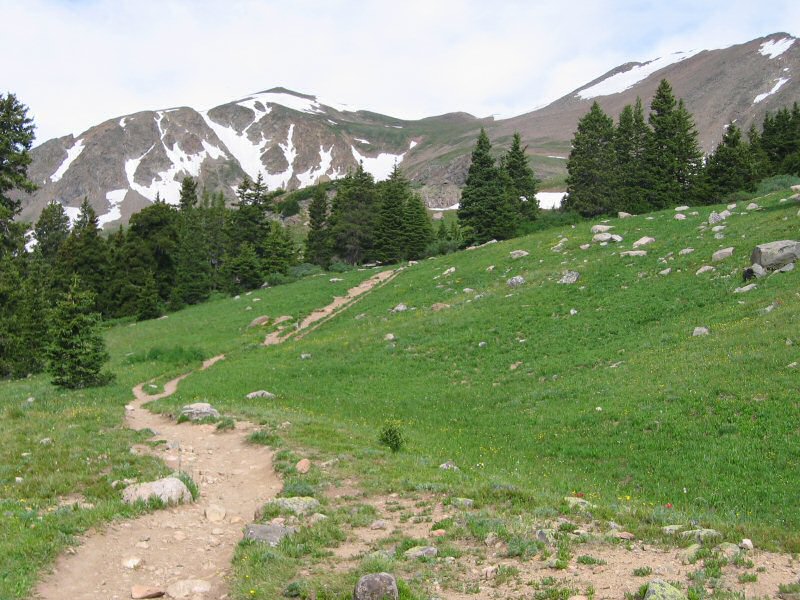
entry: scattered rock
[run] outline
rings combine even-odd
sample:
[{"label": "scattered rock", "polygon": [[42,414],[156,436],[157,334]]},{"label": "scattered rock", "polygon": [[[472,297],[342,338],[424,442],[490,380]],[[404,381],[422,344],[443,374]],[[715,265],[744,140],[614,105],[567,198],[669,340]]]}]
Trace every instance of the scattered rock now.
[{"label": "scattered rock", "polygon": [[490,565],[482,569],[481,574],[482,579],[486,580],[490,580],[495,578],[498,572],[498,566],[494,565]]},{"label": "scattered rock", "polygon": [[257,541],[266,543],[272,547],[277,546],[283,538],[296,533],[297,529],[293,527],[289,527],[271,523],[266,524],[250,524],[245,526],[244,539]]},{"label": "scattered rock", "polygon": [[575,271],[568,270],[564,272],[563,276],[559,279],[558,283],[561,284],[567,284],[567,285],[576,283],[580,279],[580,274]]},{"label": "scattered rock", "polygon": [[568,241],[568,239],[566,238],[561,238],[557,244],[551,248],[552,251],[557,252],[561,252]]},{"label": "scattered rock", "polygon": [[265,315],[257,317],[250,322],[248,326],[250,328],[267,325],[269,323],[270,317]]},{"label": "scattered rock", "polygon": [[435,303],[430,307],[432,312],[437,312],[451,308],[452,307],[448,304],[444,303]]},{"label": "scattered rock", "polygon": [[728,247],[719,250],[713,253],[712,258],[712,262],[718,262],[726,259],[733,255],[734,249],[733,247]]},{"label": "scattered rock", "polygon": [[610,535],[612,538],[629,541],[632,541],[636,539],[635,535],[629,532],[625,531],[613,531]]},{"label": "scattered rock", "polygon": [[632,248],[636,248],[654,243],[656,241],[654,237],[644,236],[638,240],[633,243]]},{"label": "scattered rock", "polygon": [[584,509],[593,508],[594,506],[588,501],[586,499],[573,496],[564,497],[564,501],[568,504],[570,508],[575,508]]},{"label": "scattered rock", "polygon": [[681,213],[676,213],[673,218],[676,220],[684,220],[687,218],[685,214]]},{"label": "scattered rock", "polygon": [[495,532],[491,532],[484,538],[484,544],[490,547],[494,546],[499,540],[499,535]]},{"label": "scattered rock", "polygon": [[431,530],[431,535],[434,537],[442,537],[446,535],[447,534],[446,530],[442,529]]},{"label": "scattered rock", "polygon": [[269,399],[273,399],[276,397],[275,394],[265,390],[259,390],[247,394],[246,397],[248,399],[262,399],[260,398]]},{"label": "scattered rock", "polygon": [[184,416],[193,421],[209,417],[216,418],[221,414],[208,403],[199,402],[186,405],[181,409],[181,416]]},{"label": "scattered rock", "polygon": [[165,595],[165,591],[155,587],[137,585],[133,585],[130,592],[132,600],[143,600],[163,597]]},{"label": "scattered rock", "polygon": [[753,263],[749,268],[744,270],[743,275],[745,280],[754,278],[761,278],[767,275],[767,271],[761,265]]},{"label": "scattered rock", "polygon": [[710,331],[707,327],[696,327],[693,331],[693,337],[704,336],[709,335]]},{"label": "scattered rock", "polygon": [[668,535],[675,535],[685,527],[681,525],[668,525],[662,527],[662,532]]},{"label": "scattered rock", "polygon": [[800,259],[800,242],[791,240],[783,240],[757,245],[754,249],[751,256],[751,262],[759,265],[768,270],[775,270],[780,268],[787,264]]},{"label": "scattered rock", "polygon": [[374,520],[370,526],[370,530],[387,530],[390,526],[390,522],[382,519]]},{"label": "scattered rock", "polygon": [[53,441],[51,438],[47,437],[40,439],[38,443],[41,445],[46,446],[52,445]]},{"label": "scattered rock", "polygon": [[724,225],[718,225],[711,228],[711,230],[712,232],[716,233],[724,231],[726,228],[726,226]]},{"label": "scattered rock", "polygon": [[752,551],[754,548],[753,542],[749,539],[747,538],[743,538],[739,544],[739,548],[746,551]]},{"label": "scattered rock", "polygon": [[476,291],[472,288],[466,287],[468,288],[463,288],[462,292],[469,294],[469,293],[473,293]]},{"label": "scattered rock", "polygon": [[331,283],[336,283],[341,282],[344,280],[341,278],[333,277],[335,278],[330,278],[329,281]]},{"label": "scattered rock", "polygon": [[641,250],[629,250],[631,251],[626,251],[620,252],[620,257],[625,257],[629,256],[636,257],[646,256],[647,255],[647,251]]},{"label": "scattered rock", "polygon": [[388,333],[384,336],[383,340],[386,341],[391,342],[396,340],[396,336],[392,333]]},{"label": "scattered rock", "polygon": [[660,579],[656,579],[649,582],[644,600],[685,600],[686,598],[682,591]]},{"label": "scattered rock", "polygon": [[189,490],[181,480],[175,477],[168,477],[156,481],[132,485],[124,489],[122,496],[123,501],[129,504],[132,504],[139,500],[145,501],[154,496],[166,504],[177,504],[183,502],[192,502],[192,496]]},{"label": "scattered rock", "polygon": [[692,562],[694,558],[697,553],[702,547],[700,543],[694,543],[680,552],[679,551],[679,556],[683,564],[688,564]]},{"label": "scattered rock", "polygon": [[722,537],[721,533],[712,529],[701,528],[699,529],[690,530],[682,532],[682,537],[689,539],[694,539],[698,542]]},{"label": "scattered rock", "polygon": [[440,464],[439,467],[440,469],[445,470],[459,471],[459,469],[457,465],[452,461],[449,460],[444,463]]},{"label": "scattered rock", "polygon": [[680,205],[682,206],[675,207],[674,210],[676,212],[680,212],[687,211],[691,208],[690,207],[685,205]]},{"label": "scattered rock", "polygon": [[442,276],[448,276],[454,273],[455,273],[456,269],[455,267],[451,267],[447,269],[442,273]]},{"label": "scattered rock", "polygon": [[487,347],[487,342],[483,341],[480,341],[478,345],[479,348],[483,348]]},{"label": "scattered rock", "polygon": [[364,575],[358,581],[355,587],[353,595],[353,600],[398,600],[399,594],[395,576],[384,572],[379,573]]},{"label": "scattered rock", "polygon": [[296,471],[301,474],[305,474],[308,473],[311,467],[311,462],[308,458],[304,458],[297,462],[295,467]]},{"label": "scattered rock", "polygon": [[515,288],[525,284],[525,279],[520,276],[515,276],[507,280],[507,285],[512,288]]},{"label": "scattered rock", "polygon": [[725,220],[730,214],[729,210],[725,210],[720,213],[712,212],[708,219],[708,224],[713,225],[719,223]]},{"label": "scattered rock", "polygon": [[302,361],[303,360],[308,360],[312,358],[312,355],[309,353],[301,353],[300,357]]},{"label": "scattered rock", "polygon": [[612,235],[609,233],[599,233],[593,236],[592,241],[597,243],[608,242],[612,241]]},{"label": "scattered rock", "polygon": [[401,303],[397,305],[390,311],[393,313],[399,313],[404,312],[408,310],[408,306],[403,303]]},{"label": "scattered rock", "polygon": [[524,250],[515,250],[510,252],[510,258],[515,259],[517,259],[525,257],[529,255],[529,252],[528,252]]},{"label": "scattered rock", "polygon": [[611,241],[617,243],[622,242],[623,240],[622,236],[614,234],[612,234],[611,237]]},{"label": "scattered rock", "polygon": [[470,498],[460,497],[451,498],[450,503],[453,507],[464,509],[472,509],[474,506],[474,500]]},{"label": "scattered rock", "polygon": [[606,233],[613,229],[613,226],[606,225],[602,224],[598,224],[591,227],[591,233],[593,234]]},{"label": "scattered rock", "polygon": [[215,504],[211,504],[205,509],[204,513],[207,520],[213,523],[219,523],[223,522],[227,514],[226,509],[223,507]]},{"label": "scattered rock", "polygon": [[556,544],[556,537],[554,529],[540,529],[536,531],[536,539],[541,542],[552,546]]},{"label": "scattered rock", "polygon": [[622,211],[619,211],[618,214],[618,218],[623,219],[632,217],[633,215],[630,213]]},{"label": "scattered rock", "polygon": [[131,557],[122,560],[122,566],[127,569],[134,570],[141,566],[143,563],[142,559],[138,557]]},{"label": "scattered rock", "polygon": [[696,275],[700,275],[708,272],[712,272],[716,270],[715,267],[709,265],[705,265],[696,271]]},{"label": "scattered rock", "polygon": [[685,255],[687,255],[695,251],[694,250],[693,248],[684,248],[677,253],[682,256]]},{"label": "scattered rock", "polygon": [[308,497],[298,496],[299,497],[283,498],[279,498],[273,499],[267,502],[267,505],[274,505],[284,510],[286,510],[298,515],[308,514],[317,510],[320,505],[319,501],[312,497]]},{"label": "scattered rock", "polygon": [[728,542],[723,542],[714,548],[715,552],[720,554],[730,561],[740,554],[741,550],[738,545]]},{"label": "scattered rock", "polygon": [[734,293],[744,293],[757,289],[757,285],[754,283],[743,286],[735,288]]},{"label": "scattered rock", "polygon": [[591,245],[589,244],[582,244],[578,247],[582,250],[587,250],[591,248]]},{"label": "scattered rock", "polygon": [[571,308],[569,312],[571,316],[574,316],[578,314],[578,312],[576,309],[572,308]]},{"label": "scattered rock", "polygon": [[429,558],[433,558],[437,556],[438,552],[437,548],[432,546],[415,546],[404,552],[404,556],[409,559]]},{"label": "scattered rock", "polygon": [[746,210],[749,211],[759,210],[761,208],[757,203],[753,202],[751,203],[750,203],[746,206]]},{"label": "scattered rock", "polygon": [[664,276],[665,276],[670,274],[672,269],[671,268],[668,268],[664,269],[657,274]]},{"label": "scattered rock", "polygon": [[179,599],[183,598],[187,598],[194,595],[200,595],[205,594],[211,591],[211,584],[205,580],[193,579],[189,579],[176,582],[167,587],[166,593],[171,598]]},{"label": "scattered rock", "polygon": [[729,210],[733,210],[737,208],[737,203],[733,202],[735,203],[732,203],[728,204],[726,208]]}]

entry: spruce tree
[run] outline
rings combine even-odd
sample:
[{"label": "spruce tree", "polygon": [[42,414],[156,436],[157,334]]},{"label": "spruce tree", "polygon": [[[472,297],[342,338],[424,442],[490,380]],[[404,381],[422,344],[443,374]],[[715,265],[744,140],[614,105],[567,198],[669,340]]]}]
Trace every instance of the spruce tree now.
[{"label": "spruce tree", "polygon": [[190,175],[183,178],[180,191],[179,202],[179,206],[181,211],[193,208],[197,205],[198,201],[197,188],[197,182]]},{"label": "spruce tree", "polygon": [[326,191],[319,185],[315,191],[309,206],[309,229],[306,240],[305,251],[305,261],[325,268],[329,266],[332,253],[330,231],[328,225],[328,203]]},{"label": "spruce tree", "polygon": [[404,258],[411,260],[419,259],[424,257],[428,248],[433,241],[433,228],[426,208],[420,196],[412,193],[405,203],[402,230],[402,242]]},{"label": "spruce tree", "polygon": [[400,261],[407,253],[404,248],[407,241],[407,236],[405,230],[407,224],[405,212],[406,206],[412,195],[410,182],[403,176],[396,163],[388,180],[378,183],[380,207],[375,236],[375,257],[380,261],[386,263],[392,263]]},{"label": "spruce tree", "polygon": [[755,167],[749,146],[741,140],[741,132],[735,124],[729,123],[721,142],[709,158],[705,169],[710,193],[709,202],[718,202],[727,194],[738,190],[755,191]]},{"label": "spruce tree", "polygon": [[508,178],[497,166],[491,154],[491,144],[485,130],[482,128],[473,151],[465,186],[462,191],[461,200],[458,211],[458,218],[469,240],[476,243],[482,243],[492,239],[508,239],[515,234],[519,219],[518,205],[512,195]]},{"label": "spruce tree", "polygon": [[206,235],[201,218],[200,209],[194,208],[183,208],[180,214],[177,246],[175,260],[175,284],[171,294],[170,303],[172,308],[196,304],[208,298],[212,288],[212,268],[209,258],[209,252]]},{"label": "spruce tree", "polygon": [[15,317],[20,311],[23,301],[21,290],[22,278],[18,268],[18,261],[7,254],[0,254],[0,310],[0,353],[0,377],[5,378],[25,375],[20,364],[20,356],[25,347],[25,340],[20,321]]},{"label": "spruce tree", "polygon": [[276,222],[271,222],[270,230],[263,244],[263,258],[261,271],[265,275],[286,274],[291,266],[296,264],[297,253],[293,242],[286,229],[280,224]]},{"label": "spruce tree", "polygon": [[147,270],[144,276],[143,280],[140,284],[136,299],[136,315],[137,321],[142,321],[160,317],[163,313],[163,307],[152,271]]},{"label": "spruce tree", "polygon": [[37,246],[46,260],[53,261],[57,255],[58,251],[69,235],[70,229],[68,216],[59,202],[53,201],[48,204],[43,210],[34,228],[34,232],[37,242]]},{"label": "spruce tree", "polygon": [[615,131],[615,196],[610,210],[634,213],[647,212],[648,208],[646,198],[648,186],[647,152],[651,132],[645,120],[641,99],[637,97],[634,106],[626,105],[620,114],[618,125]]},{"label": "spruce tree", "polygon": [[595,101],[589,111],[580,121],[572,142],[572,148],[567,163],[567,196],[562,205],[562,210],[575,211],[586,217],[590,217],[608,213],[613,210],[615,199],[614,195],[615,173],[614,125],[612,120]]},{"label": "spruce tree", "polygon": [[511,186],[511,195],[517,203],[521,218],[528,220],[535,219],[539,211],[539,205],[536,197],[539,181],[535,176],[533,170],[530,166],[526,154],[527,147],[523,148],[520,134],[515,132],[512,139],[512,146],[502,160],[502,166],[508,176]]},{"label": "spruce tree", "polygon": [[106,311],[109,268],[106,243],[101,236],[95,211],[86,198],[84,198],[77,218],[67,239],[60,245],[57,257],[59,276],[62,285],[61,290],[65,290],[74,275],[79,277],[84,288],[91,292],[97,304],[93,310]]},{"label": "spruce tree", "polygon": [[331,213],[330,226],[334,252],[341,260],[350,264],[359,264],[371,259],[374,254],[374,241],[376,217],[377,197],[374,180],[371,174],[364,170],[362,163],[357,169],[340,180]]},{"label": "spruce tree", "polygon": [[261,260],[258,255],[254,246],[248,242],[244,242],[238,249],[236,254],[226,256],[225,264],[223,270],[227,285],[227,289],[232,293],[237,293],[241,291],[256,289],[263,283],[263,277],[261,269]]},{"label": "spruce tree", "polygon": [[109,357],[100,330],[101,321],[100,315],[93,311],[95,300],[91,292],[80,289],[79,279],[75,276],[65,295],[57,303],[52,316],[50,331],[50,344],[47,351],[48,371],[53,377],[52,382],[57,386],[75,389],[105,384],[111,378],[101,370]]}]

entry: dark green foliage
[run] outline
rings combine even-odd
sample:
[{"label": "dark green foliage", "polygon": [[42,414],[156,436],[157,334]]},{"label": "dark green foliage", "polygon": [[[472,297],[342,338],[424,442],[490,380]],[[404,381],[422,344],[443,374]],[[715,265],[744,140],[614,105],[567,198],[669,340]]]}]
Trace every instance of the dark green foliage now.
[{"label": "dark green foliage", "polygon": [[43,210],[35,226],[34,231],[37,242],[37,248],[41,251],[42,257],[49,261],[53,261],[61,247],[68,237],[70,232],[69,223],[69,219],[61,204],[57,202],[50,202]]},{"label": "dark green foliage", "polygon": [[248,242],[244,242],[240,247],[237,253],[232,256],[228,256],[225,265],[225,271],[227,283],[227,287],[230,292],[235,293],[246,290],[250,290],[258,288],[263,283],[263,277],[261,269],[261,262],[257,254],[254,246]]},{"label": "dark green foliage", "polygon": [[260,171],[255,182],[246,175],[245,178],[237,189],[236,195],[239,199],[239,206],[254,206],[264,211],[271,208],[271,199],[266,185],[263,180],[263,176]]},{"label": "dark green foliage", "polygon": [[646,191],[649,185],[647,162],[647,153],[651,132],[645,120],[641,100],[637,97],[635,106],[625,105],[619,117],[619,123],[615,133],[615,162],[616,176],[612,210],[629,212],[634,214],[647,212]]},{"label": "dark green foliage", "polygon": [[330,220],[330,225],[334,254],[349,264],[358,264],[371,258],[373,252],[376,218],[376,211],[378,200],[373,177],[363,169],[361,163],[354,173],[350,173],[339,182],[338,192],[334,200]]},{"label": "dark green foliage", "polygon": [[464,229],[466,240],[477,243],[482,243],[492,239],[507,239],[514,236],[517,228],[518,216],[517,203],[512,196],[511,186],[507,174],[497,167],[491,153],[491,144],[486,133],[482,128],[471,157],[471,163],[458,211],[458,219]]},{"label": "dark green foliage", "polygon": [[328,205],[327,194],[324,188],[317,186],[308,209],[309,215],[309,230],[307,236],[305,250],[305,260],[326,268],[330,263],[332,252],[330,231],[328,225]]},{"label": "dark green foliage", "polygon": [[166,302],[170,299],[176,278],[176,259],[179,235],[179,213],[175,208],[162,202],[157,202],[132,216],[126,240],[130,251],[138,255],[138,259],[146,269],[150,269],[153,273],[161,300]]},{"label": "dark green foliage", "polygon": [[183,178],[180,191],[179,202],[179,206],[181,211],[193,208],[197,205],[198,201],[197,188],[197,182],[191,177],[188,176]]},{"label": "dark green foliage", "polygon": [[170,301],[173,306],[192,305],[207,299],[212,289],[212,266],[209,256],[209,248],[200,210],[186,207],[182,209],[179,218],[179,235],[175,261],[175,283]]},{"label": "dark green foliage", "polygon": [[92,292],[80,290],[79,278],[73,277],[72,283],[64,296],[57,302],[51,319],[50,336],[50,344],[47,351],[48,371],[53,377],[53,383],[58,386],[69,388],[81,388],[105,384],[109,380],[109,376],[101,372],[103,365],[109,358],[100,330],[101,319],[99,313],[93,312],[94,300]]},{"label": "dark green foliage", "polygon": [[790,110],[786,108],[782,108],[773,115],[769,114],[765,115],[762,128],[761,139],[761,146],[769,162],[769,174],[789,174],[800,175],[800,107],[796,101]]},{"label": "dark green foliage", "polygon": [[403,248],[403,254],[406,259],[418,259],[424,257],[427,249],[433,240],[433,231],[431,222],[424,204],[421,198],[418,194],[411,193],[406,201],[403,214],[402,242]]},{"label": "dark green foliage", "polygon": [[138,292],[136,300],[136,317],[138,321],[142,321],[160,317],[163,313],[163,307],[152,271],[147,270]]},{"label": "dark green foliage", "polygon": [[265,275],[278,274],[286,274],[291,266],[297,263],[297,252],[293,242],[285,228],[280,224],[273,221],[270,225],[269,232],[263,244],[263,252],[262,271]]},{"label": "dark green foliage", "polygon": [[389,448],[393,452],[399,452],[405,444],[405,439],[399,421],[388,421],[383,425],[378,438],[379,443]]},{"label": "dark green foliage", "polygon": [[614,200],[614,166],[616,161],[614,146],[614,128],[612,119],[601,109],[598,103],[594,102],[589,112],[579,121],[577,130],[573,139],[572,148],[567,164],[568,175],[567,182],[567,195],[562,206],[562,210],[575,211],[586,217],[594,216],[610,212],[613,208]]},{"label": "dark green foliage", "polygon": [[522,218],[528,220],[534,220],[539,212],[539,206],[536,197],[539,182],[528,163],[528,159],[525,153],[527,148],[522,148],[521,137],[519,133],[514,133],[512,140],[512,146],[502,160],[502,167],[508,176],[511,188],[511,196],[518,204],[518,209]]},{"label": "dark green foliage", "polygon": [[405,256],[404,221],[406,205],[411,196],[410,182],[402,175],[396,163],[390,176],[385,182],[378,184],[380,203],[380,209],[377,222],[375,237],[375,256],[377,260],[386,263],[399,262]]},{"label": "dark green foliage", "polygon": [[749,191],[754,191],[756,182],[756,169],[750,149],[747,144],[742,141],[741,132],[732,122],[728,127],[720,144],[708,159],[705,171],[710,192],[709,199],[719,199],[732,192],[740,190]]}]

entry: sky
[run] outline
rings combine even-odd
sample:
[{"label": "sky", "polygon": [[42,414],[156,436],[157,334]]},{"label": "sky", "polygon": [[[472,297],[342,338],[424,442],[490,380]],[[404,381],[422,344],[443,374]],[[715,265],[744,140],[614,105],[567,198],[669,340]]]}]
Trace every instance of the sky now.
[{"label": "sky", "polygon": [[650,60],[672,52],[728,46],[780,31],[800,36],[800,3],[795,0],[676,0],[666,1],[435,0],[0,0],[0,93],[12,92],[28,107],[37,127],[37,144],[61,135],[78,134],[101,121],[139,111],[186,105],[202,111],[258,91],[278,86],[401,118],[417,118],[461,110],[477,116],[511,117],[541,107],[626,62]]}]

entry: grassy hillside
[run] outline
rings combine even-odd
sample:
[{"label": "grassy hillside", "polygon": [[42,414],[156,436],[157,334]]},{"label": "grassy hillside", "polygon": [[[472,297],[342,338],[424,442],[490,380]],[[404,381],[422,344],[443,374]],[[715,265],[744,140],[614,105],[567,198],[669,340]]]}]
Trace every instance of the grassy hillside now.
[{"label": "grassy hillside", "polygon": [[[188,402],[206,400],[228,414],[257,421],[276,431],[284,446],[312,448],[319,459],[339,457],[337,477],[355,479],[364,490],[446,491],[526,512],[563,507],[562,498],[578,492],[599,506],[598,510],[646,537],[663,524],[693,520],[721,529],[731,541],[746,534],[760,546],[800,552],[800,515],[795,507],[800,450],[798,438],[800,376],[786,365],[799,360],[800,300],[797,271],[759,279],[757,290],[735,294],[754,244],[799,237],[798,204],[780,192],[756,200],[763,209],[746,213],[742,202],[725,223],[724,240],[699,227],[714,207],[702,207],[685,221],[674,221],[672,211],[608,222],[624,242],[581,250],[591,239],[590,222],[414,264],[305,338],[270,348],[259,345],[265,332],[245,327],[257,315],[301,317],[370,275],[370,271],[316,277],[234,299],[217,300],[148,323],[120,325],[107,332],[117,384],[89,392],[57,392],[41,377],[0,384],[3,443],[0,455],[0,597],[23,597],[37,569],[48,563],[74,532],[125,511],[110,483],[116,479],[154,475],[165,468],[126,450],[139,437],[121,427],[123,409],[134,383],[156,377],[155,384],[199,364],[198,358],[225,352],[228,359],[184,381],[176,395],[157,403],[158,410],[171,411]],[[378,430],[388,420],[398,421],[409,443],[403,451],[393,455],[377,443]],[[55,510],[56,497],[78,492],[96,508]],[[694,275],[716,250],[730,245],[736,250],[711,273]],[[643,235],[656,238],[644,257],[620,257]],[[276,393],[276,400],[246,400],[244,395],[260,388]],[[567,268],[581,273],[574,286],[556,283]],[[505,281],[518,274],[527,281],[513,289]],[[458,464],[459,472],[438,469],[447,459]],[[709,327],[709,336],[692,337],[696,326]],[[509,258],[516,248],[530,252],[524,259]],[[568,239],[560,253],[551,250],[563,235]],[[46,436],[54,441],[49,447],[37,442]],[[402,301],[410,310],[391,312]],[[431,310],[439,302],[450,308]]]}]

